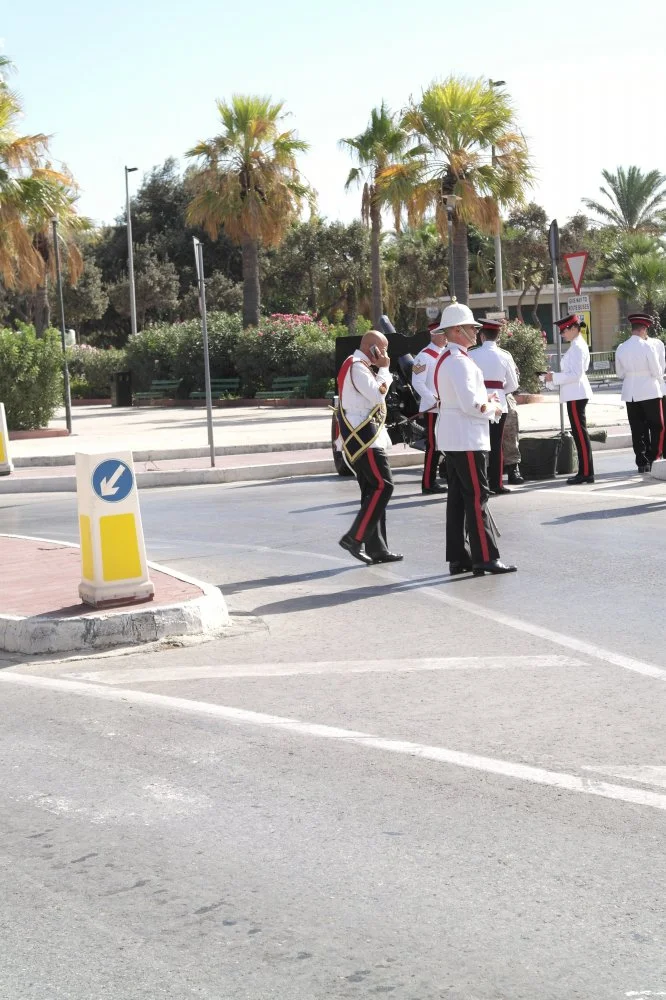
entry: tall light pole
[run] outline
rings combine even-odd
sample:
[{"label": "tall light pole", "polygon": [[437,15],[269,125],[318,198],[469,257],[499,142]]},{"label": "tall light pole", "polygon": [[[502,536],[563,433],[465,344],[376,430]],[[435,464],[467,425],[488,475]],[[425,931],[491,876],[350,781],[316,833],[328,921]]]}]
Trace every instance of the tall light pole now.
[{"label": "tall light pole", "polygon": [[129,173],[137,171],[138,168],[125,166],[126,200],[127,226],[128,256],[128,269],[130,293],[130,304],[131,336],[137,335],[136,301],[134,275],[132,231],[130,204],[129,185]]},{"label": "tall light pole", "polygon": [[[501,219],[498,218],[498,230],[494,237],[495,247],[495,264],[496,286],[496,303],[498,311],[504,312],[503,287],[502,252],[501,237]],[[505,85],[505,81],[501,80],[494,81],[489,79],[489,86],[492,88],[497,88]],[[491,148],[492,165],[495,166],[497,162],[494,143]]]},{"label": "tall light pole", "polygon": [[71,398],[70,383],[66,350],[66,332],[61,270],[57,226],[57,219],[53,217],[52,222],[54,249],[61,324],[61,339],[63,358],[64,396],[67,431],[71,434],[72,428]]}]

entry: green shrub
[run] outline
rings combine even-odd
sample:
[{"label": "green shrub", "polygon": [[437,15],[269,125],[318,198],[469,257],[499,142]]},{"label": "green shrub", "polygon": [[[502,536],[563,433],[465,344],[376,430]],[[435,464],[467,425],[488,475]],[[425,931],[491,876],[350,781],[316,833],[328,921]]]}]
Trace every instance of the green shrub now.
[{"label": "green shrub", "polygon": [[504,325],[500,338],[500,346],[511,353],[518,369],[521,390],[530,393],[537,393],[541,390],[536,372],[546,370],[547,366],[544,337],[541,330],[535,327],[529,326],[516,319]]},{"label": "green shrub", "polygon": [[[78,398],[106,398],[110,395],[111,377],[114,373],[126,370],[126,355],[124,350],[110,348],[106,350],[85,345],[80,345],[68,350],[68,364],[72,383],[76,378],[77,384],[77,391],[86,385],[88,395]],[[72,395],[76,395],[72,386]]]},{"label": "green shrub", "polygon": [[0,329],[0,399],[5,406],[9,430],[29,430],[46,426],[53,417],[59,405],[63,403],[62,351],[59,332],[51,329],[46,330],[41,340],[36,337],[33,327],[21,325],[17,330]]},{"label": "green shrub", "polygon": [[[129,340],[125,350],[127,368],[132,372],[133,388],[140,391],[149,389],[151,381],[158,379],[182,378],[181,394],[186,395],[190,390],[204,387],[203,343],[200,319],[176,323],[160,323],[149,327]],[[240,315],[211,312],[207,318],[211,378],[234,377],[237,373],[235,364],[236,349],[242,328]]]},{"label": "green shrub", "polygon": [[278,376],[311,375],[311,396],[323,396],[330,379],[335,375],[334,358],[334,346],[337,328],[303,315],[289,316],[275,315],[262,320],[259,327],[246,329],[239,338],[236,359],[237,371],[248,394],[252,394],[258,389],[270,389],[273,379]]}]

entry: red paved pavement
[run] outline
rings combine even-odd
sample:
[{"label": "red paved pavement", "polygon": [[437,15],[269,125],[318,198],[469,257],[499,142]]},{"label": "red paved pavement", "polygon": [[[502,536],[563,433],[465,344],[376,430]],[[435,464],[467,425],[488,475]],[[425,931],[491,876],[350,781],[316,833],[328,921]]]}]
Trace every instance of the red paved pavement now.
[{"label": "red paved pavement", "polygon": [[150,575],[155,587],[155,596],[152,602],[139,605],[131,602],[98,611],[82,603],[78,596],[78,586],[81,580],[80,549],[56,543],[33,539],[24,539],[0,535],[0,563],[2,575],[0,579],[0,614],[28,617],[39,615],[67,616],[71,617],[83,614],[103,614],[135,607],[148,607],[186,601],[200,597],[202,592],[199,588],[157,571],[151,571]]}]

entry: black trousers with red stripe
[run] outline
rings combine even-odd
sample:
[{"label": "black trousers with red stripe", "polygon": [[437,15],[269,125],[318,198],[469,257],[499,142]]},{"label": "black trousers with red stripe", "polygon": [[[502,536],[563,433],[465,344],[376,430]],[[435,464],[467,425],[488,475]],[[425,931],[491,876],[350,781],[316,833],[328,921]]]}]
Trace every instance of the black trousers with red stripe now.
[{"label": "black trousers with red stripe", "polygon": [[490,495],[487,476],[487,454],[480,451],[447,451],[446,455],[448,479],[446,526],[446,561],[478,564],[499,558],[499,552],[487,509],[487,502]]},{"label": "black trousers with red stripe", "polygon": [[503,441],[504,427],[506,420],[507,414],[503,413],[499,421],[496,423],[491,422],[489,427],[490,435],[490,451],[488,467],[488,478],[490,489],[495,491],[501,489],[503,485]]},{"label": "black trousers with red stripe", "polygon": [[664,419],[662,397],[638,401],[627,401],[626,404],[637,468],[650,465],[662,454],[664,442]]},{"label": "black trousers with red stripe", "polygon": [[422,480],[422,489],[431,489],[436,485],[438,472],[442,458],[442,453],[436,449],[435,429],[437,418],[437,414],[433,412],[427,412],[423,414],[426,434],[426,447]]},{"label": "black trousers with red stripe", "polygon": [[386,452],[378,448],[370,448],[354,462],[353,467],[361,492],[361,506],[349,533],[358,543],[365,543],[365,551],[372,557],[385,553],[388,549],[386,538],[385,512],[394,488],[392,475]]},{"label": "black trousers with red stripe", "polygon": [[586,477],[594,475],[594,471],[591,444],[586,424],[586,413],[587,399],[580,399],[567,402],[567,410],[578,457],[578,474]]}]

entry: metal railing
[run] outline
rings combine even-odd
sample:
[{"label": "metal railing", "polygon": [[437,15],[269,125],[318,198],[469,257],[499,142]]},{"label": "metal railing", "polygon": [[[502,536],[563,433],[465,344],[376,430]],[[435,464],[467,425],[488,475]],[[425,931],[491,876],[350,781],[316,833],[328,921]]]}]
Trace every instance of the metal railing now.
[{"label": "metal railing", "polygon": [[[590,382],[596,384],[603,384],[607,382],[613,382],[618,381],[615,368],[615,351],[607,352],[591,352],[590,357],[590,363],[587,371],[587,375]],[[547,358],[549,366],[552,370],[557,370],[557,362],[556,355],[551,351],[547,351]]]}]

